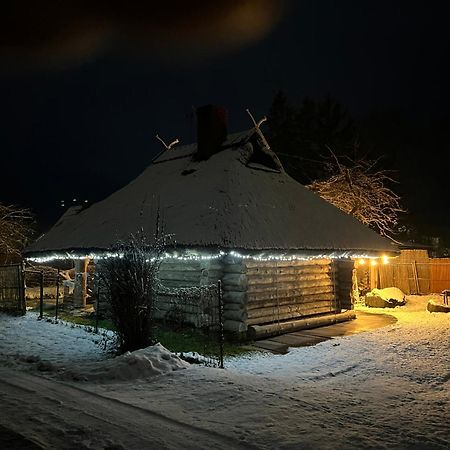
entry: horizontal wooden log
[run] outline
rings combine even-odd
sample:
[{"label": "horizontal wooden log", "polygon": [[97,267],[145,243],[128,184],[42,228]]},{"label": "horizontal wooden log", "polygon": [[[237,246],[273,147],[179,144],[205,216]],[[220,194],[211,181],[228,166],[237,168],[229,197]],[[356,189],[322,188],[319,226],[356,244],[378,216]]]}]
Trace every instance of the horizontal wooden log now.
[{"label": "horizontal wooden log", "polygon": [[203,277],[213,277],[219,279],[222,277],[222,272],[218,271],[210,271],[206,269],[202,271],[160,271],[158,274],[158,278],[163,279],[181,279],[179,280],[188,279],[193,279]]},{"label": "horizontal wooden log", "polygon": [[268,307],[272,307],[288,305],[296,305],[307,304],[312,302],[321,301],[327,301],[332,302],[336,300],[334,293],[320,293],[318,294],[314,294],[306,295],[295,297],[280,297],[275,299],[256,301],[247,304],[247,308],[250,312],[250,310]]},{"label": "horizontal wooden log", "polygon": [[222,262],[226,265],[235,264],[241,264],[244,262],[246,262],[240,257],[234,256],[227,254],[222,258]]},{"label": "horizontal wooden log", "polygon": [[264,325],[253,325],[248,327],[248,337],[253,340],[260,339],[295,331],[303,329],[309,329],[350,320],[356,318],[355,312],[347,311],[340,313],[304,318],[296,320],[291,320],[283,322]]},{"label": "horizontal wooden log", "polygon": [[247,326],[245,322],[233,320],[225,320],[224,323],[224,330],[229,332],[236,333],[245,333],[247,330]]},{"label": "horizontal wooden log", "polygon": [[301,283],[307,281],[324,280],[328,280],[332,283],[332,278],[327,274],[322,273],[320,274],[311,274],[300,277],[293,275],[266,276],[255,276],[249,277],[247,282],[249,287],[255,285],[268,285],[273,284],[296,283]]},{"label": "horizontal wooden log", "polygon": [[310,280],[298,282],[292,282],[278,283],[268,284],[250,285],[247,290],[250,299],[252,293],[253,294],[267,292],[267,293],[286,290],[301,289],[312,287],[329,286],[333,286],[332,280],[323,279],[319,280]]},{"label": "horizontal wooden log", "polygon": [[336,296],[336,292],[330,289],[322,291],[302,291],[295,295],[290,292],[285,296],[281,291],[274,295],[262,295],[258,297],[255,297],[247,301],[247,308],[253,309],[261,304],[288,304],[304,303],[309,301],[313,301],[321,298],[330,299],[334,298]]},{"label": "horizontal wooden log", "polygon": [[236,310],[238,311],[232,310],[228,310],[224,311],[224,320],[232,320],[239,321],[245,323],[247,319],[247,314],[245,310]]},{"label": "horizontal wooden log", "polygon": [[247,301],[247,295],[245,292],[233,291],[224,291],[223,296],[223,300],[225,304],[232,303],[245,304]]},{"label": "horizontal wooden log", "polygon": [[247,307],[246,309],[245,305],[240,305],[237,303],[229,303],[228,305],[224,305],[223,310],[226,311],[247,311]]},{"label": "horizontal wooden log", "polygon": [[202,273],[202,275],[211,278],[221,279],[223,275],[223,271],[211,270],[204,270]]},{"label": "horizontal wooden log", "polygon": [[282,314],[292,312],[298,312],[307,311],[315,308],[330,307],[334,307],[335,302],[328,300],[317,300],[317,301],[305,303],[301,303],[294,305],[277,305],[257,308],[248,310],[248,318],[254,318],[270,316],[277,316],[278,313]]},{"label": "horizontal wooden log", "polygon": [[249,302],[261,300],[274,299],[280,297],[295,297],[299,295],[327,292],[334,292],[335,289],[332,283],[328,281],[319,282],[306,282],[299,285],[298,284],[291,287],[285,285],[269,286],[252,287],[247,294],[247,301]]},{"label": "horizontal wooden log", "polygon": [[160,272],[159,275],[159,279],[162,281],[168,280],[191,281],[196,281],[200,280],[201,274],[201,272],[192,271],[190,272],[183,272],[175,271],[177,272],[171,271],[167,271],[165,272]]},{"label": "horizontal wooden log", "polygon": [[[336,311],[335,309],[328,306],[325,307],[318,307],[307,310],[293,312],[281,313],[276,315],[260,317],[256,318],[250,318],[246,320],[247,325],[254,325],[275,322],[279,320],[281,321],[286,320],[295,319],[305,317],[313,316],[318,314],[331,313]],[[340,312],[339,308],[338,312]]]},{"label": "horizontal wooden log", "polygon": [[262,317],[272,315],[278,312],[283,313],[291,311],[301,311],[313,308],[334,305],[336,302],[332,299],[316,299],[316,300],[308,302],[293,304],[275,305],[261,306],[257,308],[248,309],[248,317]]},{"label": "horizontal wooden log", "polygon": [[275,266],[279,267],[300,266],[313,266],[330,264],[332,260],[328,259],[316,259],[302,260],[280,261],[273,260],[267,261],[263,261],[251,260],[249,259],[244,261],[248,269],[258,267],[270,267]]},{"label": "horizontal wooden log", "polygon": [[199,261],[174,261],[166,260],[161,263],[159,270],[162,271],[200,271],[202,267]]},{"label": "horizontal wooden log", "polygon": [[223,266],[223,264],[220,259],[200,260],[182,260],[168,259],[164,259],[160,266],[164,268],[165,267],[171,267],[169,268],[178,267],[184,267],[188,269],[191,268],[219,268]]},{"label": "horizontal wooden log", "polygon": [[224,285],[233,286],[239,286],[246,285],[247,281],[247,277],[246,274],[232,273],[227,273],[222,276],[222,281]]},{"label": "horizontal wooden log", "polygon": [[307,309],[315,306],[316,305],[322,306],[335,304],[336,302],[334,298],[330,297],[327,298],[319,297],[315,299],[294,304],[292,303],[268,304],[252,305],[259,307],[247,308],[249,316],[258,316],[259,314],[264,315],[269,314],[270,311],[278,310],[283,311],[296,310]]},{"label": "horizontal wooden log", "polygon": [[263,275],[276,275],[281,274],[300,275],[305,274],[328,273],[336,273],[334,269],[331,266],[328,265],[324,266],[318,266],[280,267],[259,267],[248,269],[247,272],[248,276]]},{"label": "horizontal wooden log", "polygon": [[239,292],[246,293],[248,288],[247,285],[232,285],[222,284],[222,289],[225,295],[226,292]]},{"label": "horizontal wooden log", "polygon": [[224,264],[223,267],[223,272],[226,273],[238,273],[242,274],[247,273],[247,268],[244,264],[240,263],[242,264]]}]

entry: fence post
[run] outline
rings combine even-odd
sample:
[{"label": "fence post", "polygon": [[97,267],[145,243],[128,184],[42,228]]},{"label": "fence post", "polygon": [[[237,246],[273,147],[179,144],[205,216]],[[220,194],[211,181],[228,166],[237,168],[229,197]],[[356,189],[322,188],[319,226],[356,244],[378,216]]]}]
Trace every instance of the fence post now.
[{"label": "fence post", "polygon": [[40,312],[39,319],[42,319],[43,317],[43,303],[44,291],[43,287],[44,283],[44,274],[42,270],[40,273]]},{"label": "fence post", "polygon": [[55,317],[55,321],[59,320],[58,319],[59,298],[59,283],[60,275],[60,271],[58,268],[57,272],[56,285],[56,302]]},{"label": "fence post", "polygon": [[95,316],[95,332],[97,335],[98,331],[99,313],[99,303],[100,291],[100,287],[98,284],[97,291],[96,301]]},{"label": "fence post", "polygon": [[415,286],[416,294],[419,295],[420,293],[420,288],[418,276],[417,265],[415,260],[411,263],[412,265],[413,275]]},{"label": "fence post", "polygon": [[223,305],[222,288],[222,284],[221,280],[218,280],[218,284],[217,289],[218,287],[219,319],[219,335],[220,357],[220,364],[219,366],[222,370],[224,367],[223,357],[224,349],[224,335],[223,312]]},{"label": "fence post", "polygon": [[26,314],[26,301],[25,280],[25,268],[23,262],[22,262],[19,267],[19,285],[20,307],[21,313],[22,315]]}]

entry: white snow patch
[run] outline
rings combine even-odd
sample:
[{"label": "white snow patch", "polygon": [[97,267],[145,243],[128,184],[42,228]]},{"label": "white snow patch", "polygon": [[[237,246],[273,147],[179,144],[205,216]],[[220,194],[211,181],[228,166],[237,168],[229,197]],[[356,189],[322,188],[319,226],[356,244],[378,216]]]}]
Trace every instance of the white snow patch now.
[{"label": "white snow patch", "polygon": [[43,361],[54,366],[61,366],[78,364],[82,362],[96,361],[112,357],[102,347],[102,341],[108,342],[112,337],[112,333],[103,329],[100,335],[87,331],[86,327],[76,325],[68,322],[60,321],[56,323],[49,319],[38,320],[38,314],[33,312],[27,312],[25,316],[15,317],[0,313],[0,360],[6,360],[10,363],[31,362]]},{"label": "white snow patch", "polygon": [[184,361],[174,354],[158,343],[152,346],[132,352],[127,352],[121,355],[111,359],[88,364],[84,364],[76,368],[71,368],[64,374],[63,379],[69,379],[87,381],[94,381],[100,383],[106,383],[116,381],[127,381],[159,375],[176,370],[184,369],[190,366],[189,362]]},{"label": "white snow patch", "polygon": [[371,290],[370,295],[374,295],[378,296],[383,299],[386,300],[395,299],[393,300],[401,301],[405,299],[405,295],[399,288],[395,287],[389,287],[380,289],[375,288]]},{"label": "white snow patch", "polygon": [[50,375],[57,374],[64,379],[104,382],[135,379],[158,375],[175,370],[186,368],[190,364],[170,352],[160,344],[114,357],[108,348],[114,337],[114,333],[100,328],[100,334],[95,334],[91,328],[73,324],[69,322],[46,319],[38,320],[38,313],[28,312],[24,317],[12,317],[5,314],[0,314],[0,361],[9,365],[26,365],[28,369],[46,372]]},{"label": "white snow patch", "polygon": [[[406,306],[389,309],[388,313],[397,318],[397,322],[389,326],[355,335],[341,337],[322,342],[311,347],[290,348],[289,353],[285,355],[276,355],[268,353],[226,359],[225,363],[227,368],[237,373],[259,375],[271,378],[291,378],[307,380],[321,379],[343,373],[364,372],[366,376],[376,373],[386,375],[387,370],[403,378],[407,376],[418,377],[422,376],[432,381],[434,372],[439,379],[439,372],[450,373],[448,362],[450,355],[450,318],[443,313],[429,313],[426,309],[428,300],[440,296],[407,296]],[[406,358],[414,355],[421,356],[414,360],[414,369],[409,375],[402,370]],[[372,313],[387,313],[386,309],[362,307],[361,310]],[[434,367],[429,367],[432,358]]]}]

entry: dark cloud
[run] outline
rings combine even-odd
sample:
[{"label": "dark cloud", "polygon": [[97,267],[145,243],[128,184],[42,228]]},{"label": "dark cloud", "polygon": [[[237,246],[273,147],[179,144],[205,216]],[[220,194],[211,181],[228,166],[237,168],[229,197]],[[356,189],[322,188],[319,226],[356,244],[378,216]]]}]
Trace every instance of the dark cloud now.
[{"label": "dark cloud", "polygon": [[192,1],[180,0],[160,2],[133,0],[124,1],[114,0],[11,0],[0,6],[0,59],[9,65],[38,64],[42,65],[76,63],[107,50],[120,48],[124,51],[141,53],[164,49],[180,48],[198,50],[217,50],[243,45],[261,38],[270,31],[282,13],[284,2],[275,0],[226,0]]}]

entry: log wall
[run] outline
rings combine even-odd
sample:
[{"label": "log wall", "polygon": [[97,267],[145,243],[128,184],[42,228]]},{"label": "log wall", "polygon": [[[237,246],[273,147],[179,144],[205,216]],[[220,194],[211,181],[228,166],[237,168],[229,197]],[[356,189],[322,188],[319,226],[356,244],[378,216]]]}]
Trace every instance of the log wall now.
[{"label": "log wall", "polygon": [[247,332],[247,268],[244,261],[239,258],[235,258],[228,255],[222,259],[223,266],[222,287],[223,291],[224,313],[224,329],[235,334],[242,334]]},{"label": "log wall", "polygon": [[[220,260],[190,261],[180,261],[166,260],[161,264],[159,276],[163,285],[172,288],[192,287],[215,284],[218,280],[222,281],[224,309],[224,330],[237,334],[246,333],[249,326],[266,324],[323,314],[339,312],[341,308],[337,287],[338,275],[337,265],[326,259],[303,261],[268,261],[246,260],[228,255]],[[169,319],[171,314],[182,314],[185,321],[201,326],[205,312],[192,304],[186,304],[180,311],[180,303],[168,296],[161,296],[158,301],[157,317]]]},{"label": "log wall", "polygon": [[292,319],[333,312],[340,310],[336,301],[334,281],[335,270],[329,259],[302,261],[272,261],[236,260],[225,258],[223,281],[225,309],[229,319],[234,321],[233,328],[237,331],[245,331],[250,326]]},{"label": "log wall", "polygon": [[[182,288],[215,285],[222,277],[223,266],[221,262],[216,260],[192,261],[182,261],[166,260],[161,263],[159,273],[159,277],[163,285],[169,288]],[[218,298],[200,299],[186,299],[181,300],[174,297],[164,295],[158,297],[156,316],[161,319],[184,322],[192,324],[199,327],[208,324],[213,323],[216,318],[211,315],[218,315]]]},{"label": "log wall", "polygon": [[352,288],[352,272],[354,268],[354,262],[350,260],[342,260],[335,263],[337,272],[336,273],[337,297],[340,307],[348,310],[353,309],[353,300],[351,296]]}]

